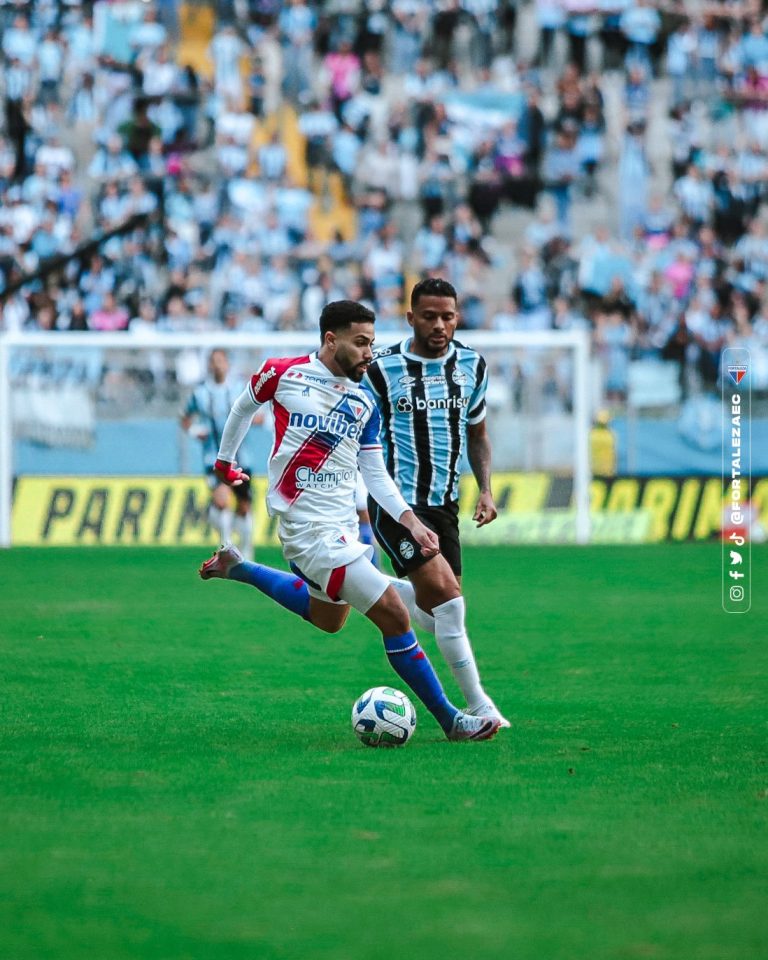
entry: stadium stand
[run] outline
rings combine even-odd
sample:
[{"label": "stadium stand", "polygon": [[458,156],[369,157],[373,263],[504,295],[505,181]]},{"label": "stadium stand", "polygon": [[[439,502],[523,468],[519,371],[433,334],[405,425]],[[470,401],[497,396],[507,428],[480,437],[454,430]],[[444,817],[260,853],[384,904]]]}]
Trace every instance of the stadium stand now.
[{"label": "stadium stand", "polygon": [[[638,376],[647,394],[654,369],[668,394],[671,365],[683,399],[716,388],[722,346],[746,346],[761,358],[768,347],[768,240],[763,217],[768,147],[768,40],[759,4],[618,2],[596,10],[581,3],[462,2],[249,0],[225,3],[39,2],[1,5],[3,125],[0,141],[0,329],[302,330],[311,327],[324,302],[342,295],[362,299],[376,309],[382,332],[402,331],[406,290],[420,275],[444,275],[460,290],[465,327],[505,330],[590,329],[608,403],[620,407]],[[755,389],[768,389],[768,363],[758,362]],[[83,244],[101,231],[111,234],[96,250]],[[145,217],[134,230],[115,230],[139,213]]]}]

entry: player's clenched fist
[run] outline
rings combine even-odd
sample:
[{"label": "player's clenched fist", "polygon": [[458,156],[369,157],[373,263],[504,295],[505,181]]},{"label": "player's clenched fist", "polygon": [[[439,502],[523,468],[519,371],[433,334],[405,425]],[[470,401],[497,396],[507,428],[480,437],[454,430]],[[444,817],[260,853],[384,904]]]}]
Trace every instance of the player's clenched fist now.
[{"label": "player's clenched fist", "polygon": [[231,463],[217,459],[214,464],[214,472],[217,477],[225,483],[231,486],[237,486],[250,479],[249,475],[245,473],[242,469]]},{"label": "player's clenched fist", "polygon": [[424,525],[418,518],[413,511],[408,510],[399,517],[399,523],[408,529],[414,539],[420,547],[422,555],[429,557],[436,556],[439,552],[439,539],[436,533]]}]

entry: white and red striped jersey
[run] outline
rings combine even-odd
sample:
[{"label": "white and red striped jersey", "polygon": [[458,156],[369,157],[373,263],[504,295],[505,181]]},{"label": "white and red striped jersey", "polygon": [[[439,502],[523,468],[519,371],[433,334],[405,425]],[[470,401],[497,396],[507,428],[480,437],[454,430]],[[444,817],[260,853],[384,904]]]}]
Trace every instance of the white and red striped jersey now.
[{"label": "white and red striped jersey", "polygon": [[379,450],[381,446],[379,438],[380,420],[375,402],[367,388],[344,377],[334,376],[316,354],[293,358],[269,358],[249,381],[249,394],[256,405],[271,402],[275,427],[275,440],[269,459],[267,505],[270,513],[283,515],[294,521],[356,521],[355,492],[358,470],[358,451],[363,450]]}]

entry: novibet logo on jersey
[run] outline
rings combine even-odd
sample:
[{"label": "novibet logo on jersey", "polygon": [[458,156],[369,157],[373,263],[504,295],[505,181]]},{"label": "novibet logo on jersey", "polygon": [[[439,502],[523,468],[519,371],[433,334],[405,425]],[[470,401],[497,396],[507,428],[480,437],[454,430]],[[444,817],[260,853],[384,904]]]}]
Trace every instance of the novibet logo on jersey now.
[{"label": "novibet logo on jersey", "polygon": [[396,404],[396,410],[401,413],[409,414],[415,411],[419,412],[437,410],[441,410],[462,409],[468,406],[469,401],[469,397],[455,397],[425,398],[417,397],[413,399],[407,396],[399,398]]},{"label": "novibet logo on jersey", "polygon": [[354,440],[361,435],[364,425],[358,422],[351,422],[342,415],[333,412],[328,415],[309,413],[293,412],[290,416],[288,426],[320,431],[322,433],[332,433],[343,437],[347,436]]}]

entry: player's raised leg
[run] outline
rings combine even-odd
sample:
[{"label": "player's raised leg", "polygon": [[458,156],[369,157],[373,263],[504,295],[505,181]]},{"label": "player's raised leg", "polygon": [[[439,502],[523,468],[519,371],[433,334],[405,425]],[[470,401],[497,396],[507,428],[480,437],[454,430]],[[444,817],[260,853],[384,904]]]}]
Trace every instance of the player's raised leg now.
[{"label": "player's raised leg", "polygon": [[246,560],[238,549],[231,543],[226,543],[201,565],[199,572],[201,579],[227,579],[241,582],[251,585],[287,609],[309,621],[310,597],[306,583],[296,575],[261,564]]},{"label": "player's raised leg", "polygon": [[350,609],[349,604],[326,602],[310,594],[307,583],[293,572],[289,573],[266,565],[246,560],[234,544],[228,543],[215,552],[212,557],[201,565],[199,572],[201,579],[227,579],[251,585],[286,609],[296,614],[324,632],[334,633],[339,631],[347,619]]}]

